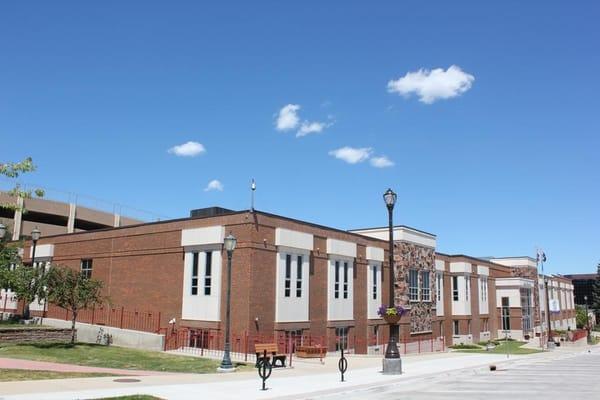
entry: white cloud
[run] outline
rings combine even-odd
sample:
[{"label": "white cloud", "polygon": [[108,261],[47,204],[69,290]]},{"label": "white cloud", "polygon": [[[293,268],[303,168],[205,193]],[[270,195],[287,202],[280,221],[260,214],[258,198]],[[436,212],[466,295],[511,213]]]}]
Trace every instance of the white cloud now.
[{"label": "white cloud", "polygon": [[459,66],[452,65],[445,71],[441,68],[431,70],[421,69],[415,72],[408,72],[405,76],[395,80],[389,80],[387,87],[389,93],[399,93],[407,98],[411,93],[415,93],[423,103],[430,104],[440,99],[447,99],[455,97],[469,90],[474,80],[474,76],[462,71]]},{"label": "white cloud", "polygon": [[327,127],[331,125],[321,122],[312,122],[304,121],[301,125],[296,135],[296,137],[300,137],[305,136],[312,133],[320,133]]},{"label": "white cloud", "polygon": [[380,156],[378,157],[372,157],[370,160],[371,165],[374,167],[378,168],[382,168],[391,167],[395,165],[395,163],[385,156]]},{"label": "white cloud", "polygon": [[366,161],[370,156],[372,152],[372,148],[354,148],[346,146],[344,147],[330,151],[329,155],[333,156],[338,159],[340,159],[350,164],[354,164]]},{"label": "white cloud", "polygon": [[205,192],[212,191],[223,191],[224,187],[222,183],[218,180],[215,179],[210,181],[207,186],[204,190]]},{"label": "white cloud", "polygon": [[295,104],[288,104],[282,108],[279,112],[277,116],[276,123],[276,129],[280,131],[286,131],[291,130],[297,128],[300,122],[300,119],[298,115],[298,112],[301,107]]},{"label": "white cloud", "polygon": [[196,156],[206,151],[205,147],[200,143],[193,141],[189,141],[183,144],[174,146],[168,150],[168,153],[174,154],[178,156],[191,157]]}]

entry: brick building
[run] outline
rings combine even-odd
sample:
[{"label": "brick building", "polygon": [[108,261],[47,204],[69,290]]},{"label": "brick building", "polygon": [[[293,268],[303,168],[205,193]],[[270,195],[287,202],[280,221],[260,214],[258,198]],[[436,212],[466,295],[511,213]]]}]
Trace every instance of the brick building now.
[{"label": "brick building", "polygon": [[[345,231],[258,211],[232,211],[220,209],[206,209],[188,218],[85,232],[43,237],[37,244],[36,263],[50,262],[78,269],[104,282],[105,295],[114,303],[132,309],[160,311],[160,326],[166,327],[173,318],[177,326],[196,332],[223,332],[227,275],[227,257],[223,249],[223,239],[230,232],[238,239],[232,262],[232,332],[254,335],[307,335],[324,338],[331,351],[341,344],[359,353],[380,352],[389,332],[375,310],[388,299],[389,266],[387,262],[387,228],[379,228]],[[398,225],[394,230],[395,300],[408,310],[399,323],[401,341],[444,338],[447,343],[477,342],[508,334],[516,338],[533,337],[539,324],[535,266],[520,267],[513,262],[436,253],[436,235]],[[566,278],[557,279],[557,294],[566,310],[555,316],[561,327],[571,323],[563,321],[571,317],[572,291]],[[31,250],[28,242],[25,249],[26,261],[31,262]]]}]

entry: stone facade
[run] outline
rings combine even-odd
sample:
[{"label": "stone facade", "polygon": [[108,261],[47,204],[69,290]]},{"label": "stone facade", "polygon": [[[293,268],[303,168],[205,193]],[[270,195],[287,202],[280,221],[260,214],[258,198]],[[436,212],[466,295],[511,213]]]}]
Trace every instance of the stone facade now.
[{"label": "stone facade", "polygon": [[0,343],[9,343],[13,344],[35,342],[69,342],[71,339],[71,329],[39,328],[6,328],[4,329],[0,329]]},{"label": "stone facade", "polygon": [[[395,300],[397,304],[410,309],[410,333],[431,332],[433,326],[432,322],[435,315],[435,268],[435,249],[423,246],[414,243],[401,241],[395,243],[394,262],[395,260]],[[430,271],[429,283],[430,293],[430,302],[410,302],[408,294],[409,293],[408,282],[409,269],[415,269],[419,271],[419,286],[421,286],[421,271]]]}]

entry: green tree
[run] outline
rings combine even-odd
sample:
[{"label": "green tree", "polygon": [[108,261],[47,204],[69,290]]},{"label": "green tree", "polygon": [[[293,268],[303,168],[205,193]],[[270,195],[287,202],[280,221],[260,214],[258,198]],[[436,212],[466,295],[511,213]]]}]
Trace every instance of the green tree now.
[{"label": "green tree", "polygon": [[[10,179],[17,179],[22,174],[35,171],[36,167],[33,163],[32,158],[29,157],[19,162],[14,162],[0,163],[0,175]],[[44,197],[44,191],[40,189],[35,189],[33,190],[22,187],[19,183],[15,183],[13,188],[8,191],[8,194],[13,197],[26,199],[35,196],[40,197]],[[0,203],[0,208],[10,209],[14,210],[18,208],[18,204],[6,203]]]},{"label": "green tree", "polygon": [[576,306],[576,325],[578,329],[581,329],[587,327],[588,321],[588,316],[586,312],[585,306],[577,305]]},{"label": "green tree", "polygon": [[591,308],[595,310],[597,314],[598,313],[600,312],[600,261],[597,266],[597,272],[596,279],[593,286],[592,293],[592,301]]},{"label": "green tree", "polygon": [[102,286],[102,282],[93,279],[87,278],[79,272],[67,267],[57,266],[52,266],[49,271],[47,282],[47,293],[49,302],[59,307],[71,312],[72,319],[71,334],[71,343],[75,344],[76,332],[75,328],[77,316],[80,310],[88,308],[102,303],[103,299],[101,294]]},{"label": "green tree", "polygon": [[26,266],[22,264],[17,264],[13,270],[9,272],[9,281],[11,288],[18,299],[24,303],[23,319],[29,319],[30,315],[29,305],[36,299],[40,300],[46,298],[47,272],[42,266],[34,268],[30,266]]}]

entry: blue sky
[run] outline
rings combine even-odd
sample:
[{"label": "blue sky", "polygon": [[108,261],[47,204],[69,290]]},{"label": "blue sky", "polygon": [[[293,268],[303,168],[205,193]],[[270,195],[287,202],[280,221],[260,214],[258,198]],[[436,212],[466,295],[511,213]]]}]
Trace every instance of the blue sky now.
[{"label": "blue sky", "polygon": [[[96,2],[4,2],[0,7],[0,160],[12,162],[31,155],[40,169],[23,181],[119,203],[170,217],[186,216],[191,208],[218,205],[235,209],[249,208],[249,179],[257,179],[257,209],[345,229],[385,225],[387,214],[380,195],[390,186],[399,193],[394,221],[437,234],[439,251],[480,256],[534,255],[536,246],[543,246],[548,256],[547,271],[563,273],[593,271],[600,258],[600,190],[598,96],[600,92],[599,6],[593,2],[423,2],[219,2],[218,6],[193,2]],[[168,150],[188,142],[200,143],[204,151],[194,156],[179,156]],[[355,150],[340,152],[354,165],[334,156],[344,146]],[[289,105],[282,125],[277,129],[280,110]],[[223,186],[214,190],[204,190],[215,179]],[[304,124],[304,131],[322,130],[297,137]]]}]

